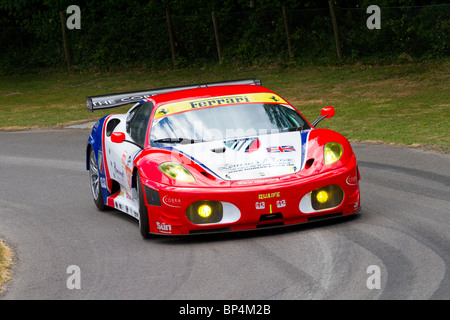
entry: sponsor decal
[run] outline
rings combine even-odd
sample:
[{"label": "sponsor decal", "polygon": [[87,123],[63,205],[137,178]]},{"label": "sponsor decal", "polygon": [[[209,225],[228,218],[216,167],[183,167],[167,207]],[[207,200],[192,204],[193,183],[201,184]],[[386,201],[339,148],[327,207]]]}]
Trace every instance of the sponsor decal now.
[{"label": "sponsor decal", "polygon": [[123,180],[124,176],[124,172],[119,169],[121,168],[117,168],[116,163],[113,163],[114,171],[114,177],[116,177],[116,175],[120,176]]},{"label": "sponsor decal", "polygon": [[243,171],[256,170],[260,170],[269,168],[280,167],[291,167],[295,166],[295,161],[293,158],[281,159],[274,159],[268,158],[261,162],[257,160],[252,162],[246,162],[234,164],[227,164],[224,166],[217,169],[225,171],[230,174]]},{"label": "sponsor decal", "polygon": [[357,176],[350,176],[346,179],[346,183],[349,185],[356,185],[358,181],[357,180]]},{"label": "sponsor decal", "polygon": [[132,158],[128,153],[126,150],[125,152],[122,156],[122,163],[124,167],[129,189],[131,189],[132,185],[132,174],[130,166],[132,165]]},{"label": "sponsor decal", "polygon": [[287,207],[286,206],[286,200],[279,200],[276,202],[277,208]]},{"label": "sponsor decal", "polygon": [[132,157],[130,155],[129,156],[127,151],[126,150],[122,156],[122,162],[125,166],[130,167],[132,162]]},{"label": "sponsor decal", "polygon": [[172,226],[165,223],[156,222],[157,228],[157,229],[160,233],[164,233],[168,234],[172,233]]},{"label": "sponsor decal", "polygon": [[102,173],[103,171],[103,153],[100,149],[98,152],[98,162],[97,160],[98,164],[99,172]]},{"label": "sponsor decal", "polygon": [[265,179],[249,180],[238,181],[237,183],[238,185],[242,185],[261,184],[274,183],[290,179],[296,176],[292,176],[288,175],[289,176],[279,177],[269,178]]},{"label": "sponsor decal", "polygon": [[270,153],[290,152],[292,152],[296,151],[294,147],[291,145],[289,146],[280,146],[270,147],[266,148],[267,152]]},{"label": "sponsor decal", "polygon": [[162,200],[164,204],[166,204],[168,206],[177,208],[181,208],[181,199],[172,197],[165,195]]},{"label": "sponsor decal", "polygon": [[248,153],[251,153],[259,149],[260,145],[260,142],[258,138],[245,138],[243,139],[237,139],[226,141],[224,141],[225,146],[230,149],[236,151]]},{"label": "sponsor decal", "polygon": [[280,197],[280,192],[275,192],[271,193],[266,193],[258,195],[258,199],[269,199],[271,198]]},{"label": "sponsor decal", "polygon": [[268,99],[274,100],[272,101],[277,102],[280,100],[275,96],[272,96]]},{"label": "sponsor decal", "polygon": [[168,109],[167,109],[163,107],[159,109],[158,108],[158,112],[157,115],[160,116],[166,115],[168,113]]},{"label": "sponsor decal", "polygon": [[104,177],[100,177],[100,183],[102,188],[106,188],[107,186],[106,178]]},{"label": "sponsor decal", "polygon": [[[139,213],[132,208],[132,207],[115,200],[114,201],[114,208],[115,208],[132,216],[137,219],[139,218]],[[120,193],[121,196],[123,196],[123,193]]]},{"label": "sponsor decal", "polygon": [[134,102],[138,102],[144,99],[151,97],[153,95],[144,94],[142,95],[138,95],[123,97],[124,98],[112,99],[102,100],[93,102],[89,100],[87,100],[87,105],[88,109],[92,110],[92,105],[93,107],[104,106],[114,106],[118,104],[119,103],[126,102],[130,103]]},{"label": "sponsor decal", "polygon": [[256,202],[255,205],[256,209],[265,209],[265,202]]}]

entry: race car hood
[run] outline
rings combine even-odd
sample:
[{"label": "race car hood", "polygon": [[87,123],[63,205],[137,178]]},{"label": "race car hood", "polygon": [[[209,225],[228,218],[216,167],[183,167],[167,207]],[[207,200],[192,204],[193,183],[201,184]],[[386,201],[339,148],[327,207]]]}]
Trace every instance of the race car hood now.
[{"label": "race car hood", "polygon": [[290,174],[300,171],[304,163],[304,156],[307,138],[309,130],[303,131],[287,132],[249,137],[190,144],[179,144],[174,148],[220,178],[229,181],[266,178]]}]

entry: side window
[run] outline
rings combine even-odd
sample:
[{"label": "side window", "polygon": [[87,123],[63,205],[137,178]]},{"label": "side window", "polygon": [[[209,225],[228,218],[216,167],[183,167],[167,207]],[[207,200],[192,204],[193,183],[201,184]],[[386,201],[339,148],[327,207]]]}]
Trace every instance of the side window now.
[{"label": "side window", "polygon": [[127,121],[127,131],[134,142],[144,147],[145,142],[145,138],[146,134],[150,116],[154,105],[150,102],[145,102],[138,106],[131,112]]}]

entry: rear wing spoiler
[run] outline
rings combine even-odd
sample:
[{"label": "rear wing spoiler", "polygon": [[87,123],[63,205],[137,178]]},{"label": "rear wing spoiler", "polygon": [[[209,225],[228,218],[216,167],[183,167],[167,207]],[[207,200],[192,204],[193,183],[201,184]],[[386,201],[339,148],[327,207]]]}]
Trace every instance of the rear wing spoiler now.
[{"label": "rear wing spoiler", "polygon": [[92,112],[95,110],[113,108],[138,102],[144,99],[155,95],[182,90],[206,87],[229,85],[261,85],[261,80],[257,79],[243,79],[241,80],[236,80],[208,83],[198,84],[183,86],[171,87],[130,92],[119,93],[107,95],[89,96],[86,97],[86,101],[87,109]]}]

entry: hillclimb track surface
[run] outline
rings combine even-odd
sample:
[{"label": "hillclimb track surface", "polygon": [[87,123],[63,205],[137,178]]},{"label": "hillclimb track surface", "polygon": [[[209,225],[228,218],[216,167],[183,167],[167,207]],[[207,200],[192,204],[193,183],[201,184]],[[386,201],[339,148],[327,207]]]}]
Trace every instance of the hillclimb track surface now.
[{"label": "hillclimb track surface", "polygon": [[[249,300],[340,299],[450,299],[450,156],[401,147],[352,143],[359,165],[362,178],[360,183],[362,211],[356,216],[296,226],[245,232],[175,237],[157,236],[147,240],[141,238],[136,220],[116,210],[98,212],[91,197],[88,174],[85,168],[85,147],[90,131],[81,129],[0,132],[1,153],[0,158],[0,235],[15,252],[13,278],[0,294],[3,300],[30,299],[242,299]],[[70,276],[69,266],[79,267],[81,289],[68,289],[67,282]],[[373,288],[375,274],[379,276],[379,288]]]}]

